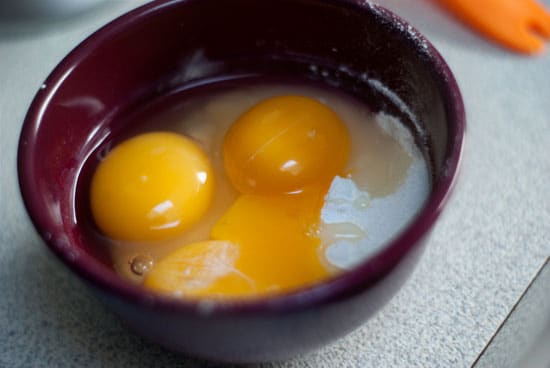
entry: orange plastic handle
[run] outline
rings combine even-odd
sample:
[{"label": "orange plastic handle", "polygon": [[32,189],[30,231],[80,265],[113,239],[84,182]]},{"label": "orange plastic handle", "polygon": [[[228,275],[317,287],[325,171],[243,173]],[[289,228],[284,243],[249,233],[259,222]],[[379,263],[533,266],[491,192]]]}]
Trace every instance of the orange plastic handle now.
[{"label": "orange plastic handle", "polygon": [[544,48],[544,39],[550,39],[550,13],[542,6],[534,0],[436,0],[460,19],[484,35],[502,45],[521,53],[534,54],[541,52]]}]

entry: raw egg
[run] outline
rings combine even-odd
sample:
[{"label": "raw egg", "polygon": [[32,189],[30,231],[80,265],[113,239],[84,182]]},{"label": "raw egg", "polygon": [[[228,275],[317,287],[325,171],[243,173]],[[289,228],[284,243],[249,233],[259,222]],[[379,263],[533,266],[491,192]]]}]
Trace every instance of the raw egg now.
[{"label": "raw egg", "polygon": [[179,133],[149,133],[137,136],[120,144],[100,163],[91,184],[93,220],[109,241],[114,268],[127,279],[157,292],[177,297],[234,299],[251,298],[294,291],[326,280],[341,270],[348,269],[375,252],[401,229],[421,206],[430,188],[427,166],[408,129],[397,119],[380,114],[376,115],[356,101],[326,90],[312,87],[266,85],[216,93],[197,93],[192,99],[185,95],[167,110],[165,102],[155,105],[133,122],[145,130],[162,127]]},{"label": "raw egg", "polygon": [[318,233],[320,214],[326,188],[317,187],[307,188],[299,194],[274,196],[241,195],[234,204],[220,219],[214,226],[211,233],[213,239],[230,241],[240,245],[240,252],[235,264],[235,268],[253,280],[257,294],[287,291],[312,284],[329,277],[329,271],[321,260],[319,249],[321,243]]},{"label": "raw egg", "polygon": [[295,96],[271,97],[257,104],[238,118],[228,130],[223,143],[225,171],[240,195],[214,225],[210,233],[210,241],[185,245],[162,259],[145,278],[145,285],[159,291],[178,295],[240,297],[293,290],[326,279],[330,274],[320,255],[319,221],[325,195],[333,178],[345,169],[350,149],[350,140],[347,128],[336,113],[321,103],[309,97]]},{"label": "raw egg", "polygon": [[136,136],[116,146],[98,166],[91,183],[91,209],[95,223],[104,234],[114,239],[129,241],[153,241],[166,239],[180,234],[201,219],[211,203],[214,187],[212,170],[208,158],[198,145],[185,136],[174,133],[162,132],[153,132]]},{"label": "raw egg", "polygon": [[230,128],[226,135],[223,146],[224,161],[227,173],[234,186],[242,193],[268,195],[299,192],[305,187],[314,183],[328,182],[343,169],[348,159],[350,148],[350,140],[347,128],[335,112],[317,100],[303,96],[276,96],[260,102],[242,115]]},{"label": "raw egg", "polygon": [[290,290],[305,286],[329,277],[329,272],[320,260],[319,251],[320,240],[317,234],[320,210],[323,202],[323,193],[319,188],[313,189],[309,188],[297,195],[267,196],[241,195],[231,207],[212,228],[211,235],[212,240],[185,245],[161,259],[147,275],[144,285],[157,291],[174,295],[184,295],[190,297],[208,296],[213,297],[246,297]]}]

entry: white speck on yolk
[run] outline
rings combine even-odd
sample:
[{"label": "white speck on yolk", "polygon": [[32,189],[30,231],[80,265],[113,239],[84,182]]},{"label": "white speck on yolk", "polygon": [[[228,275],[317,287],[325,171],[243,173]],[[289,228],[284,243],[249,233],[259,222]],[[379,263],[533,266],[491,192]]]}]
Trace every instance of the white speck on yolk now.
[{"label": "white speck on yolk", "polygon": [[288,172],[293,175],[297,175],[302,171],[302,167],[298,161],[294,160],[287,160],[282,166],[281,164],[280,170],[284,172]]}]

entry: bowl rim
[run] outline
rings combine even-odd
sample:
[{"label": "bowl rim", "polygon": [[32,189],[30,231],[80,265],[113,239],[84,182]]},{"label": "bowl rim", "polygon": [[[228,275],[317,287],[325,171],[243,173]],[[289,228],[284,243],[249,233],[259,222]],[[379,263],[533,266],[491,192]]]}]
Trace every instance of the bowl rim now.
[{"label": "bowl rim", "polygon": [[155,293],[125,280],[114,272],[98,265],[98,261],[86,254],[81,254],[76,260],[67,250],[55,245],[47,232],[47,227],[39,214],[37,203],[41,196],[35,191],[34,176],[31,169],[33,153],[32,141],[36,136],[41,124],[41,118],[50,100],[76,63],[84,58],[101,42],[151,14],[181,3],[187,3],[196,0],[162,0],[145,4],[114,19],[83,40],[58,64],[42,85],[54,85],[47,92],[40,89],[35,96],[25,117],[20,135],[17,158],[18,179],[23,202],[34,226],[48,247],[75,273],[102,292],[153,308],[194,314],[209,315],[255,313],[280,313],[299,310],[345,299],[367,289],[385,276],[402,260],[403,256],[417,246],[435,223],[447,201],[456,181],[461,161],[466,126],[464,105],[458,85],[449,67],[435,47],[419,32],[407,22],[386,8],[366,1],[352,0],[325,0],[324,2],[336,6],[347,7],[359,12],[370,12],[382,18],[405,37],[406,31],[415,36],[409,39],[415,49],[423,49],[429,66],[434,71],[437,84],[444,101],[448,123],[447,151],[444,156],[444,174],[420,211],[401,233],[374,255],[369,257],[354,268],[328,280],[287,293],[241,300],[183,299]]}]

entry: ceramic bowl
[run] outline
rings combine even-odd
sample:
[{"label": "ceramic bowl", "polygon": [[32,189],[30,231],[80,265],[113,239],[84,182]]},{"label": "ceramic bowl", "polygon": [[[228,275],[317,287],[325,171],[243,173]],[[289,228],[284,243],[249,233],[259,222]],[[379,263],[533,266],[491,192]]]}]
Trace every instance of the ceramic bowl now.
[{"label": "ceramic bowl", "polygon": [[[245,362],[283,359],[315,349],[356,329],[394,295],[410,273],[438,217],[443,209],[457,174],[465,126],[463,105],[457,85],[446,63],[430,43],[413,28],[391,12],[367,1],[321,0],[169,0],[152,2],[126,14],[102,28],[79,45],[57,66],[38,91],[26,117],[20,138],[18,160],[20,187],[27,210],[37,230],[51,251],[107,305],[139,333],[164,346],[190,355],[222,361]],[[375,111],[383,111],[399,117],[413,129],[422,130],[433,173],[433,186],[429,199],[413,221],[379,252],[361,263],[354,269],[326,282],[288,294],[238,302],[188,301],[156,295],[121,278],[113,270],[107,253],[84,234],[77,209],[76,184],[86,158],[104,138],[119,128],[117,117],[137,106],[183,86],[243,74],[252,74],[306,79],[336,86],[363,99]]]}]

